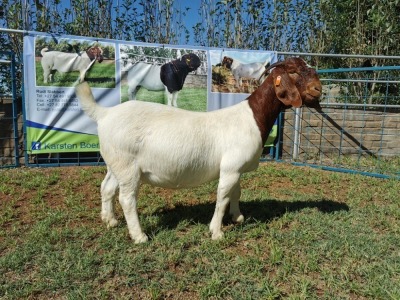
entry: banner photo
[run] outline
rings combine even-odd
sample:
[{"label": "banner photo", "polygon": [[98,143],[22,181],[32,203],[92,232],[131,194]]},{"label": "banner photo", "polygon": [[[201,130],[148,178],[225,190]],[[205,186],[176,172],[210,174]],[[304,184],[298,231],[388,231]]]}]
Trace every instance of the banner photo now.
[{"label": "banner photo", "polygon": [[83,78],[89,82],[93,88],[93,93],[100,105],[107,106],[113,106],[119,103],[120,95],[117,83],[115,58],[116,44],[109,42],[101,42],[76,38],[57,38],[50,36],[25,36],[24,41],[24,75],[26,144],[28,153],[53,153],[98,151],[99,147],[96,124],[82,112],[74,92],[74,85],[78,78]]},{"label": "banner photo", "polygon": [[211,50],[203,47],[180,47],[142,43],[105,40],[72,36],[59,36],[31,33],[24,37],[24,74],[26,146],[29,154],[75,152],[87,152],[100,151],[96,124],[82,112],[74,91],[74,84],[85,79],[91,87],[96,101],[102,106],[114,106],[125,101],[150,101],[194,111],[209,111],[232,105],[244,100],[258,85],[258,77],[269,63],[276,61],[277,57],[276,52],[242,51],[231,51],[215,49]]},{"label": "banner photo", "polygon": [[254,90],[258,88],[260,76],[269,65],[277,61],[277,52],[268,51],[235,50],[215,49],[209,51],[211,69],[212,73],[212,81],[209,90],[209,110],[214,110],[233,105],[245,100]]},{"label": "banner photo", "polygon": [[137,100],[154,102],[178,107],[183,109],[195,111],[207,111],[207,52],[203,50],[187,48],[174,48],[163,46],[149,46],[130,44],[120,44],[119,51],[121,71],[121,102],[132,100]]}]

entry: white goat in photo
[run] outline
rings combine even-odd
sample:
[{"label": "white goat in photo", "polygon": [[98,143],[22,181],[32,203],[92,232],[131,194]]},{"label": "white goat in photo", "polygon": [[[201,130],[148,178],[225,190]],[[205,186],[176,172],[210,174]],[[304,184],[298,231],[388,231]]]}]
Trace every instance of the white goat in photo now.
[{"label": "white goat in photo", "polygon": [[225,67],[231,71],[235,79],[236,87],[240,88],[242,85],[242,78],[249,78],[257,80],[259,79],[262,73],[264,73],[266,67],[268,67],[270,63],[270,59],[264,62],[243,63],[236,59],[230,58],[232,57],[225,56],[220,64]]},{"label": "white goat in photo", "polygon": [[41,51],[42,58],[41,63],[43,70],[43,82],[47,84],[49,82],[53,82],[54,80],[53,76],[56,71],[64,73],[75,71],[80,71],[80,82],[84,81],[86,73],[90,67],[96,60],[101,63],[103,61],[102,50],[100,47],[95,46],[79,53],[71,53],[56,51],[49,51],[48,48],[43,48]]}]

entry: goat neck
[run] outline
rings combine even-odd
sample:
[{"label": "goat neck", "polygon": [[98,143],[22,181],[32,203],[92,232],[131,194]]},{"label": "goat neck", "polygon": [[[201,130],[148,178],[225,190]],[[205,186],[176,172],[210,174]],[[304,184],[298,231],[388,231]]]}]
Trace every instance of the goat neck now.
[{"label": "goat neck", "polygon": [[273,80],[272,76],[268,76],[261,86],[252,93],[248,98],[248,102],[251,109],[252,109],[255,120],[260,131],[263,144],[264,144],[280,112],[285,106],[281,103],[276,96],[275,91],[273,87]]}]

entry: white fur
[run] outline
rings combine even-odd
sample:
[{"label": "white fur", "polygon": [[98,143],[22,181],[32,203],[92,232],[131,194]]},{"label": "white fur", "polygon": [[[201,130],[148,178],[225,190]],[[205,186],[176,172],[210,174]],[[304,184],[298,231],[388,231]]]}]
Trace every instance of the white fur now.
[{"label": "white fur", "polygon": [[[119,200],[123,209],[131,237],[136,243],[147,242],[147,237],[143,232],[140,225],[136,207],[139,188],[141,182],[167,188],[191,188],[219,178],[215,211],[210,224],[210,229],[213,239],[220,239],[223,235],[222,228],[222,219],[229,203],[233,221],[241,223],[244,219],[239,209],[240,187],[240,174],[257,169],[262,149],[262,140],[282,108],[290,106],[298,107],[299,103],[311,107],[320,108],[318,101],[321,95],[322,87],[315,70],[307,68],[304,61],[298,58],[290,58],[285,61],[272,64],[269,69],[274,68],[261,87],[246,100],[231,107],[211,112],[193,112],[159,104],[137,101],[131,101],[109,108],[97,106],[88,84],[84,82],[76,87],[76,94],[84,111],[98,123],[98,133],[100,141],[100,150],[109,170],[101,186],[102,202],[102,218],[110,227],[118,224],[114,214],[113,199],[119,187]],[[281,75],[281,85],[273,81]],[[288,69],[295,72],[288,74]]]},{"label": "white fur", "polygon": [[52,71],[58,71],[64,73],[75,71],[80,71],[80,82],[83,82],[87,71],[95,60],[91,60],[85,50],[78,54],[76,53],[69,53],[57,51],[51,51],[47,52],[49,48],[43,48],[41,51],[42,58],[41,62],[43,69],[43,80],[45,84],[54,80],[53,77]]},{"label": "white fur", "polygon": [[265,70],[265,65],[266,65],[271,62],[269,60],[263,63],[258,62],[245,64],[235,59],[234,58],[231,67],[232,73],[235,79],[237,88],[242,86],[242,78],[249,78],[256,79],[258,80]]},{"label": "white fur", "polygon": [[136,100],[136,94],[140,86],[145,88],[150,91],[160,91],[165,90],[167,97],[168,101],[168,105],[177,107],[177,99],[179,91],[176,91],[170,94],[168,90],[164,85],[160,78],[161,66],[159,65],[142,62],[137,62],[128,72],[127,78],[128,82],[128,94],[130,100]]},{"label": "white fur", "polygon": [[239,209],[240,187],[240,174],[257,169],[262,149],[262,142],[259,129],[247,100],[228,108],[206,113],[187,111],[163,105],[138,101],[131,101],[109,108],[98,107],[86,82],[76,87],[76,93],[85,112],[97,121],[101,153],[107,165],[108,172],[101,186],[102,202],[102,219],[109,227],[118,224],[114,214],[113,197],[119,187],[119,200],[123,209],[131,237],[137,243],[147,241],[147,236],[142,232],[136,208],[137,197],[140,183],[143,182],[166,188],[191,188],[219,178],[216,207],[210,226],[213,240],[223,237],[222,220],[226,208],[230,203],[230,212],[235,222],[241,222],[245,219]]}]

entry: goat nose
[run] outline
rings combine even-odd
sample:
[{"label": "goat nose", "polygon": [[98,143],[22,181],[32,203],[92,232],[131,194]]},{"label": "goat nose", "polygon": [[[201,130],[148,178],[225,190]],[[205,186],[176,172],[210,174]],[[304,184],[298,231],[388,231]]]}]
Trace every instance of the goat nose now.
[{"label": "goat nose", "polygon": [[307,86],[309,94],[315,97],[320,97],[322,92],[322,87],[320,83],[312,82],[314,83],[311,83]]},{"label": "goat nose", "polygon": [[319,83],[312,83],[309,85],[309,89],[312,90],[314,90],[320,92],[322,91],[322,87],[321,83],[317,82]]},{"label": "goat nose", "polygon": [[313,87],[314,91],[318,92],[320,95],[322,91],[322,86],[321,85],[317,85]]}]

